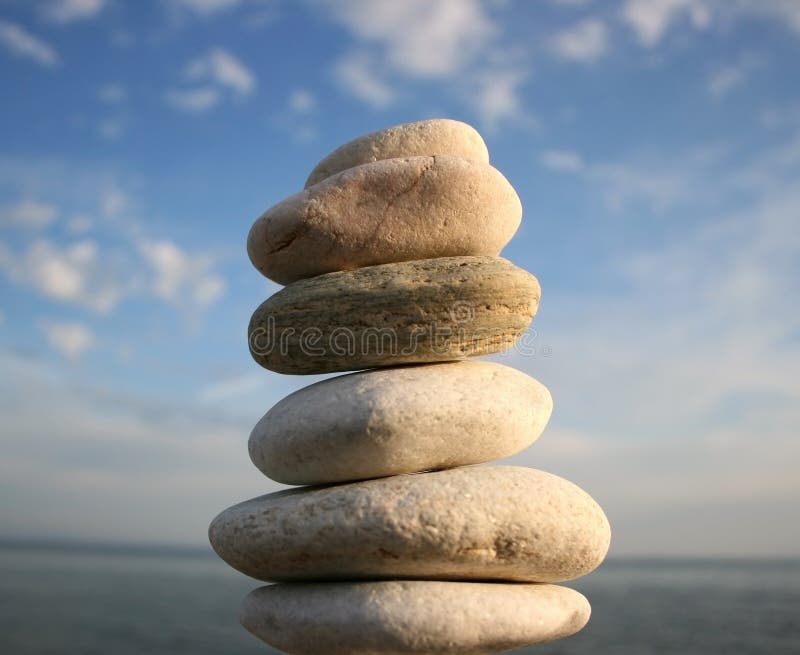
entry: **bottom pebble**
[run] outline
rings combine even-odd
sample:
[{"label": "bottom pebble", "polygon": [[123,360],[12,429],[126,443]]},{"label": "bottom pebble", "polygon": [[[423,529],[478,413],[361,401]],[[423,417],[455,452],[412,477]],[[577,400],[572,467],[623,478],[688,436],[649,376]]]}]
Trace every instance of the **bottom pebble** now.
[{"label": "bottom pebble", "polygon": [[271,585],[254,590],[244,600],[240,614],[241,623],[250,632],[268,644],[293,655],[396,655],[416,654],[437,655],[483,655],[563,638],[579,631],[589,620],[590,605],[584,596],[569,588],[545,584],[416,581],[382,581],[342,583],[288,583]]}]

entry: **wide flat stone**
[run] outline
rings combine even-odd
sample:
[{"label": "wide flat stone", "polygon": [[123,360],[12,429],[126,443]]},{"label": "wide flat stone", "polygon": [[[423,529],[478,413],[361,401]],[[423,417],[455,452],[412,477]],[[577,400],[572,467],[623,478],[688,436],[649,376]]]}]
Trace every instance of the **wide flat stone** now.
[{"label": "wide flat stone", "polygon": [[479,133],[473,128],[465,123],[449,119],[430,119],[390,127],[354,139],[336,149],[320,161],[311,172],[305,184],[307,188],[336,173],[355,166],[385,159],[418,156],[451,155],[488,163],[489,157],[487,148]]},{"label": "wide flat stone", "polygon": [[578,577],[599,566],[609,547],[610,529],[606,517],[595,501],[576,485],[551,474],[527,468],[500,466],[478,466],[392,477],[327,487],[292,489],[263,496],[233,506],[216,517],[209,528],[210,542],[219,556],[231,566],[252,577],[268,581],[410,578],[448,580],[500,580],[534,582],[557,582]]},{"label": "wide flat stone", "polygon": [[511,347],[527,329],[538,307],[540,288],[535,277],[504,259],[491,257],[452,257],[382,265],[324,275],[292,283],[269,298],[253,313],[248,330],[250,351],[256,361],[266,368],[280,373],[301,374],[325,373],[404,364],[440,362],[499,352]]},{"label": "wide flat stone", "polygon": [[255,590],[246,597],[240,612],[241,624],[254,635],[274,647],[294,655],[382,655],[482,655],[560,639],[578,632],[589,620],[590,606],[585,597],[570,588],[551,585],[421,581],[386,581],[355,583],[301,583],[272,585]]},{"label": "wide flat stone", "polygon": [[378,264],[450,256],[473,255],[498,255],[518,228],[522,214],[520,201],[515,191],[501,173],[486,163],[450,156],[423,156],[378,161],[342,171],[268,209],[254,224],[249,232],[247,246],[250,259],[257,269],[274,281],[283,284],[329,272],[347,270]]},{"label": "wide flat stone", "polygon": [[324,380],[293,393],[276,404],[255,426],[249,440],[250,458],[266,476],[285,484],[320,484],[386,476],[486,462],[515,454],[533,443],[545,427],[553,407],[550,393],[541,383],[516,369],[490,362],[458,362],[367,371]]}]

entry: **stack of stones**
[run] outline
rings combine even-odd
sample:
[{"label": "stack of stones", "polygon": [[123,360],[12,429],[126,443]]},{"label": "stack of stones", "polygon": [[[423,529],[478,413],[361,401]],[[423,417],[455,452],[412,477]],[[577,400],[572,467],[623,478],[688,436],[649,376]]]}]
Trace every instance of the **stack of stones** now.
[{"label": "stack of stones", "polygon": [[496,353],[509,348],[525,333],[537,309],[541,290],[535,277],[498,256],[519,225],[522,212],[519,198],[507,180],[489,164],[486,146],[475,129],[453,120],[430,120],[398,126],[361,137],[335,150],[313,169],[304,190],[266,211],[254,224],[247,240],[250,259],[264,275],[285,286],[256,309],[249,327],[250,351],[261,366],[285,374],[361,371],[324,380],[289,395],[268,411],[250,434],[251,461],[269,478],[290,485],[307,485],[247,500],[222,512],[210,525],[213,549],[230,565],[253,578],[278,583],[255,590],[244,601],[240,620],[257,638],[294,655],[492,653],[569,636],[584,627],[591,609],[583,595],[554,583],[575,578],[597,568],[608,550],[611,529],[601,508],[580,487],[546,472],[514,466],[473,466],[520,452],[540,435],[551,414],[552,400],[545,386],[521,372],[498,363],[459,361],[468,356]]}]

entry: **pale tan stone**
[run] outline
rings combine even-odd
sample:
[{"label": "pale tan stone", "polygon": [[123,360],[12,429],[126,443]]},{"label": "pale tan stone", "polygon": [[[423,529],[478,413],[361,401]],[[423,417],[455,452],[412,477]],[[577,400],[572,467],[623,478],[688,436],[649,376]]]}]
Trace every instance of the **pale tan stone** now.
[{"label": "pale tan stone", "polygon": [[221,513],[210,525],[209,538],[218,555],[233,567],[250,576],[267,581],[388,579],[407,578],[449,580],[500,580],[534,582],[555,582],[576,578],[599,566],[609,547],[610,529],[603,511],[588,494],[570,482],[539,470],[502,466],[473,466],[420,474],[397,476],[335,486],[286,490],[246,501]]},{"label": "pale tan stone", "polygon": [[488,163],[489,155],[486,145],[478,132],[466,123],[449,119],[430,119],[390,127],[357,138],[337,148],[317,164],[306,181],[305,188],[310,187],[328,177],[346,169],[363,164],[386,159],[417,156],[451,155]]},{"label": "pale tan stone", "polygon": [[497,256],[521,223],[522,210],[518,195],[501,173],[486,163],[449,156],[424,156],[380,161],[345,170],[285,200],[266,211],[253,225],[248,236],[248,253],[254,266],[270,279],[283,284],[325,273],[387,263],[450,256],[481,255]]},{"label": "pale tan stone", "polygon": [[551,585],[421,581],[385,581],[354,583],[301,583],[272,585],[255,590],[246,597],[240,612],[241,623],[248,630],[271,646],[295,655],[483,655],[564,638],[579,631],[589,620],[590,606],[585,597],[570,588]]},{"label": "pale tan stone", "polygon": [[512,346],[527,329],[538,307],[540,289],[536,278],[502,258],[486,257],[453,257],[388,264],[323,275],[293,283],[270,297],[253,314],[248,331],[251,354],[264,367],[280,373],[305,374],[334,372],[404,364],[450,361],[470,356],[500,352]]},{"label": "pale tan stone", "polygon": [[266,476],[285,484],[320,484],[386,476],[486,462],[515,454],[533,443],[545,427],[553,407],[549,391],[535,379],[513,368],[490,362],[459,362],[368,371],[324,380],[289,395],[274,406],[256,425],[249,439],[250,458]]}]

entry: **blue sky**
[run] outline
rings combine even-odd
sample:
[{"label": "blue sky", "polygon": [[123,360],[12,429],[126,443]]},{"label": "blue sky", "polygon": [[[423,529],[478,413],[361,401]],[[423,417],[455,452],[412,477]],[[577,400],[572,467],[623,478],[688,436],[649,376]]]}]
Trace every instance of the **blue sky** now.
[{"label": "blue sky", "polygon": [[537,444],[511,461],[550,470],[586,487],[606,509],[614,529],[614,555],[800,555],[798,426],[800,422],[800,310],[798,304],[800,233],[800,3],[793,0],[640,0],[442,1],[118,0],[0,0],[0,72],[3,82],[0,131],[0,536],[202,544],[210,517],[229,504],[279,487],[262,477],[248,461],[246,441],[253,424],[279,398],[315,379],[268,374],[250,360],[244,335],[251,311],[276,288],[251,268],[245,250],[246,231],[262,210],[299,190],[312,166],[338,144],[376,128],[438,115],[465,120],[484,134],[493,163],[515,185],[524,205],[523,225],[503,255],[540,277],[544,298],[535,325],[536,355],[498,357],[544,381],[556,399],[552,422]]}]

